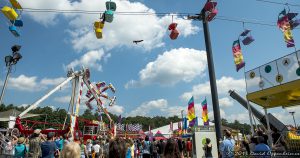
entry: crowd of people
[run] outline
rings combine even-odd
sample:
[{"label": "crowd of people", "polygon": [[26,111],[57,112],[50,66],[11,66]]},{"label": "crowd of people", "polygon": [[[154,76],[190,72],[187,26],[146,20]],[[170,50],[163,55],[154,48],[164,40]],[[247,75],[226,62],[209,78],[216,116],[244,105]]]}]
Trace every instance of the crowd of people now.
[{"label": "crowd of people", "polygon": [[[27,157],[36,158],[97,158],[187,158],[192,157],[192,140],[189,138],[185,139],[179,138],[172,138],[164,140],[156,140],[147,136],[143,139],[134,139],[119,137],[108,137],[98,136],[98,138],[92,140],[90,139],[86,140],[74,139],[77,141],[72,141],[72,137],[63,136],[56,136],[55,133],[51,132],[46,135],[40,134],[41,130],[36,129],[33,134],[26,138],[22,136],[19,137],[13,136],[11,140],[6,140],[5,146],[2,146],[2,154],[18,158],[23,158]],[[271,148],[268,144],[268,136],[260,130],[248,140],[246,138],[240,141],[234,140],[230,131],[226,130],[223,132],[225,139],[219,142],[219,155],[223,158],[229,158],[255,155],[255,154],[267,156],[271,154],[271,152],[282,152],[286,151],[286,143],[279,133],[275,129],[272,135],[273,144]],[[207,137],[204,144],[203,143],[204,156],[208,158],[213,157],[211,140]]]},{"label": "crowd of people", "polygon": [[118,137],[112,138],[99,136],[98,138],[92,140],[90,139],[86,140],[74,139],[77,141],[72,141],[71,137],[63,136],[56,136],[55,133],[51,132],[46,135],[42,134],[40,129],[35,129],[33,134],[27,137],[21,136],[19,137],[11,136],[11,140],[5,139],[6,143],[2,143],[1,153],[7,157],[24,158],[28,157],[33,158],[183,158],[185,157],[190,158],[192,153],[192,142],[189,137],[185,142],[180,138],[175,138],[164,140],[156,140],[152,137],[151,141],[147,135],[143,140],[142,138],[134,139]]},{"label": "crowd of people", "polygon": [[[287,149],[286,143],[284,139],[281,135],[276,129],[273,129],[273,133],[271,135],[272,143],[268,142],[268,135],[261,130],[256,131],[256,132],[253,136],[249,138],[245,138],[240,141],[235,141],[232,136],[230,131],[226,130],[223,132],[224,134],[225,139],[222,141],[220,141],[220,147],[219,151],[222,158],[245,157],[251,156],[268,157],[272,155],[272,152],[278,153],[282,153],[288,150]],[[271,146],[268,144],[273,144]]]}]

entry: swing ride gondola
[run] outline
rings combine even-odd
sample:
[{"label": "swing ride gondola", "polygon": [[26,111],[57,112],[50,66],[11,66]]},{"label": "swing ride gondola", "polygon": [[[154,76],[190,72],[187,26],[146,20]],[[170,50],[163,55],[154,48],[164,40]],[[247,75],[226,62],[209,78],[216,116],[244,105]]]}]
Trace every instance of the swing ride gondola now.
[{"label": "swing ride gondola", "polygon": [[5,5],[2,9],[2,12],[9,21],[8,23],[10,23],[9,30],[15,37],[19,37],[20,36],[20,32],[19,32],[18,28],[23,27],[23,21],[21,19],[22,10],[22,6],[20,4],[17,0],[10,0],[12,7],[6,6]]}]

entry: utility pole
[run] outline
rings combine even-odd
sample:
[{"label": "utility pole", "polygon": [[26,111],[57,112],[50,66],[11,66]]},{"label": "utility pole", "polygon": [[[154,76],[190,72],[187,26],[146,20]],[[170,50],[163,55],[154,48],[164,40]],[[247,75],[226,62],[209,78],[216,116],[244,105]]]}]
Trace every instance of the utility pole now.
[{"label": "utility pole", "polygon": [[[214,66],[212,50],[209,29],[207,14],[207,9],[206,11],[204,7],[201,11],[201,13],[196,16],[189,16],[188,19],[190,19],[202,21],[204,33],[205,43],[207,56],[207,60],[209,75],[211,91],[212,102],[213,106],[214,119],[216,134],[218,147],[219,145],[219,140],[222,139],[221,127],[220,110],[219,106],[218,93],[217,89],[215,73]],[[207,3],[210,3],[212,1],[208,0],[207,1]]]},{"label": "utility pole", "polygon": [[293,112],[288,112],[292,115],[294,123],[295,126],[293,127],[297,128],[295,118],[294,117],[295,111],[291,111]]},{"label": "utility pole", "polygon": [[11,47],[12,53],[12,55],[9,55],[5,57],[6,68],[7,66],[8,68],[8,69],[5,80],[4,84],[2,88],[0,99],[0,105],[2,104],[5,91],[8,81],[9,76],[11,72],[11,69],[12,65],[16,65],[17,63],[22,57],[20,53],[18,53],[21,47],[22,46],[16,45],[15,45]]},{"label": "utility pole", "polygon": [[0,106],[2,104],[3,98],[7,84],[8,80],[11,70],[12,65],[9,63],[7,72],[5,80],[1,93],[0,102]]}]

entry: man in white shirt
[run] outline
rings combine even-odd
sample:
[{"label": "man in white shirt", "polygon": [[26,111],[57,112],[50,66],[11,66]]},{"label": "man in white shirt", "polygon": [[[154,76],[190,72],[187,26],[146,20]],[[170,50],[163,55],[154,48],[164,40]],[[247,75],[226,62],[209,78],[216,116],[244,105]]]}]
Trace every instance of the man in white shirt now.
[{"label": "man in white shirt", "polygon": [[95,141],[95,145],[93,145],[92,149],[96,154],[96,156],[94,157],[99,158],[100,154],[99,156],[100,148],[100,144],[99,146],[100,142],[98,141],[99,140]]}]

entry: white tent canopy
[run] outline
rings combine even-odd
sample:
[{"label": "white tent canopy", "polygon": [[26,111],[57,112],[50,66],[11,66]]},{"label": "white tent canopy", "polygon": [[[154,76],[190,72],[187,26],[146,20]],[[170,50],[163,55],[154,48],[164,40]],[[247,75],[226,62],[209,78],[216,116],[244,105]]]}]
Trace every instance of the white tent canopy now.
[{"label": "white tent canopy", "polygon": [[[151,130],[151,134],[152,133],[154,134],[158,132],[156,131],[160,131],[166,138],[168,138],[172,135],[172,131],[170,129],[170,124],[165,126],[164,126],[154,129]],[[178,123],[180,122],[175,122],[177,123],[173,123],[173,128],[174,132],[176,130],[178,130]],[[198,125],[202,125],[204,124],[202,118],[198,118]],[[214,123],[210,122],[210,125],[214,125]],[[148,134],[149,132],[148,130],[147,132],[144,133]],[[188,123],[189,125],[189,120]]]}]

